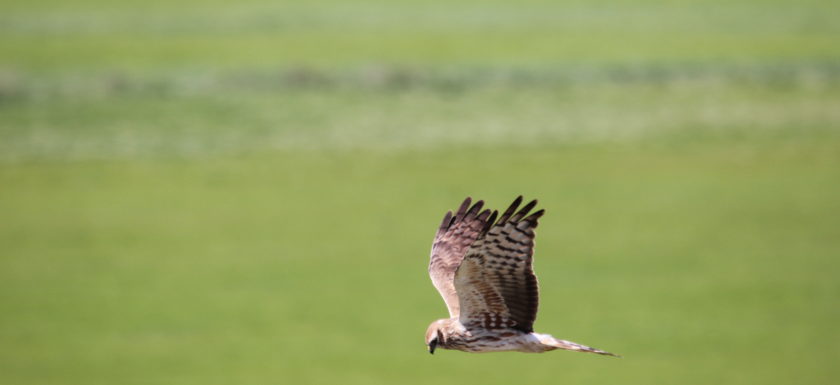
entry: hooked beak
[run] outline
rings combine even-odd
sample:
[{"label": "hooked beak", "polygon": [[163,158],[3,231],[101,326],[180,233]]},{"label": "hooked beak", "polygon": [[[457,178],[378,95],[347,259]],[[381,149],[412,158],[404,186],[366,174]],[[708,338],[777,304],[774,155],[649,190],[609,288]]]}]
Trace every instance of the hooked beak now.
[{"label": "hooked beak", "polygon": [[434,352],[437,346],[437,340],[432,340],[428,346],[428,351],[429,349],[430,354],[434,354]]}]

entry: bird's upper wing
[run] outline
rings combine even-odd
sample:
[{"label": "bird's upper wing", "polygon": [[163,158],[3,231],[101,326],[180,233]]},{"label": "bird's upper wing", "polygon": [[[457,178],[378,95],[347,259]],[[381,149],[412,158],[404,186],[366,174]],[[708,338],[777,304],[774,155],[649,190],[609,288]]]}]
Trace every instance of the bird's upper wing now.
[{"label": "bird's upper wing", "polygon": [[523,199],[520,195],[502,215],[495,224],[488,224],[487,229],[479,235],[467,251],[455,275],[454,286],[457,293],[461,309],[459,316],[460,322],[468,327],[480,327],[486,329],[512,328],[526,332],[532,332],[538,308],[538,284],[532,266],[535,232],[540,217],[545,213],[543,209],[528,215],[536,204],[536,200],[532,201],[516,212]]},{"label": "bird's upper wing", "polygon": [[434,285],[440,293],[446,303],[451,317],[459,317],[459,303],[453,281],[455,273],[469,248],[496,218],[497,212],[491,214],[490,210],[480,211],[483,206],[483,201],[479,201],[470,207],[471,200],[468,196],[453,216],[451,211],[447,212],[435,236],[432,248],[429,269],[429,273]]}]

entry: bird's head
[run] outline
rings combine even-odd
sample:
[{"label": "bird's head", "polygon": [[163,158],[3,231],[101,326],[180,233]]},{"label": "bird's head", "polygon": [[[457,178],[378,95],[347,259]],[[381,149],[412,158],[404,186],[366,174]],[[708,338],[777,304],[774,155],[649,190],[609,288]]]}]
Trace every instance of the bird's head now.
[{"label": "bird's head", "polygon": [[427,329],[425,336],[425,342],[430,353],[434,354],[435,349],[439,346],[445,346],[446,342],[446,327],[451,320],[449,319],[439,319],[439,320],[432,322]]}]

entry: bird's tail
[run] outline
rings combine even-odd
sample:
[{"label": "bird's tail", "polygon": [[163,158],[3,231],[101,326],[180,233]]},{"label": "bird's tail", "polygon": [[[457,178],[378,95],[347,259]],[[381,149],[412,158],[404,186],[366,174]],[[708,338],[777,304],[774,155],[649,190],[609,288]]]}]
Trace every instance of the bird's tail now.
[{"label": "bird's tail", "polygon": [[549,335],[542,334],[537,336],[542,344],[548,350],[560,349],[583,352],[592,353],[617,357],[622,357],[616,354],[584,345],[569,341],[557,339]]}]

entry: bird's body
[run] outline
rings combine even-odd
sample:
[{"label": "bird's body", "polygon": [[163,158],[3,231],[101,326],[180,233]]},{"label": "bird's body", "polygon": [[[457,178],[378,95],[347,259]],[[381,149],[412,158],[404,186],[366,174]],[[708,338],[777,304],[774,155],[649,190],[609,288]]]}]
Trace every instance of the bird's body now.
[{"label": "bird's body", "polygon": [[521,195],[496,221],[498,211],[482,210],[483,202],[479,201],[470,208],[471,199],[467,197],[454,216],[447,212],[435,237],[429,269],[433,283],[441,294],[450,312],[450,317],[433,322],[426,331],[426,343],[432,354],[437,347],[468,352],[484,352],[515,351],[537,353],[558,349],[572,350],[608,355],[612,353],[534,332],[532,326],[536,316],[538,304],[538,284],[532,268],[533,242],[538,219],[545,213],[543,209],[528,215],[537,202],[532,201],[516,212],[522,201]]}]

